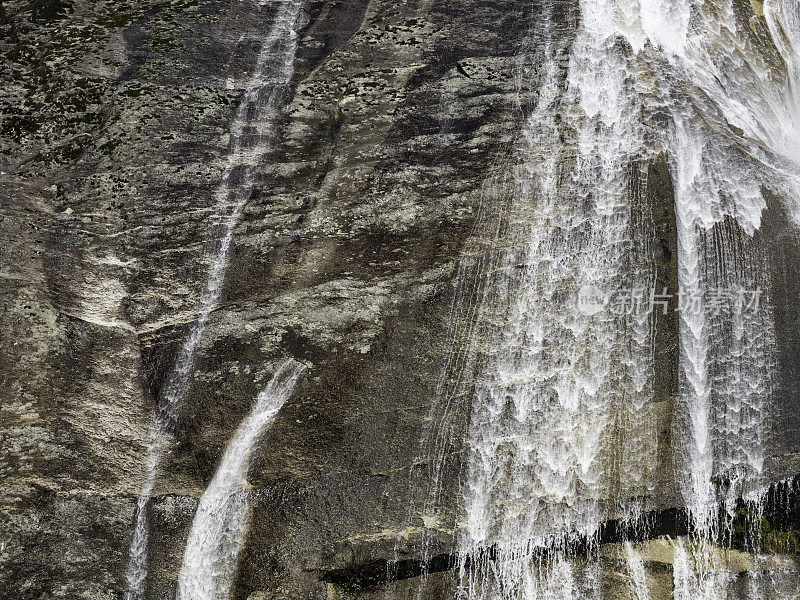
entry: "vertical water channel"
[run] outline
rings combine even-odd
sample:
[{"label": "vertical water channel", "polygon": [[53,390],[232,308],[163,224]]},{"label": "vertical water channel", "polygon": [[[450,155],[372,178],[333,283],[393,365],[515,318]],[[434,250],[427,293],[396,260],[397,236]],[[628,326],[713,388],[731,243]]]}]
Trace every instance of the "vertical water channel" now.
[{"label": "vertical water channel", "polygon": [[228,257],[235,229],[253,189],[259,165],[270,146],[277,116],[284,102],[293,70],[297,46],[297,27],[303,0],[276,1],[275,17],[263,40],[256,61],[231,125],[229,153],[221,181],[215,193],[216,217],[210,228],[212,235],[219,235],[211,256],[208,277],[202,292],[196,318],[183,341],[157,403],[157,411],[150,429],[145,478],[137,503],[134,530],[129,553],[126,597],[130,600],[141,600],[145,597],[148,566],[147,558],[149,534],[147,507],[154,490],[159,470],[170,445],[170,430],[174,425],[190,388],[197,346],[204,332],[209,317],[218,304],[224,281]]}]

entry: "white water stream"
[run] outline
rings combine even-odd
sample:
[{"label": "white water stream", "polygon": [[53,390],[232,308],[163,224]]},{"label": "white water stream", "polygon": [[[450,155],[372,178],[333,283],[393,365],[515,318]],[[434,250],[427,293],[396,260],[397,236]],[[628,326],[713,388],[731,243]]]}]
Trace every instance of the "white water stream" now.
[{"label": "white water stream", "polygon": [[159,470],[170,444],[170,428],[174,426],[190,387],[197,346],[204,332],[209,317],[218,304],[224,281],[228,257],[235,229],[253,189],[259,164],[270,147],[275,123],[284,100],[293,71],[297,44],[296,30],[303,2],[299,0],[277,2],[276,15],[264,39],[254,68],[232,122],[228,158],[220,184],[215,194],[216,212],[221,236],[212,255],[208,278],[200,299],[198,313],[180,347],[172,370],[164,386],[158,405],[157,414],[150,428],[145,480],[138,498],[127,572],[127,600],[140,600],[144,599],[148,565],[147,557],[149,534],[147,508],[154,490]]},{"label": "white water stream", "polygon": [[631,600],[649,600],[649,592],[647,584],[645,567],[642,559],[630,542],[625,542],[624,547],[625,558],[628,574]]},{"label": "white water stream", "polygon": [[236,572],[238,556],[243,545],[247,527],[250,495],[247,480],[247,474],[256,445],[269,429],[281,408],[291,395],[296,384],[305,367],[296,361],[288,359],[277,370],[270,382],[259,395],[251,412],[238,428],[226,449],[214,477],[201,497],[188,538],[178,581],[176,600],[224,600],[228,598]]}]

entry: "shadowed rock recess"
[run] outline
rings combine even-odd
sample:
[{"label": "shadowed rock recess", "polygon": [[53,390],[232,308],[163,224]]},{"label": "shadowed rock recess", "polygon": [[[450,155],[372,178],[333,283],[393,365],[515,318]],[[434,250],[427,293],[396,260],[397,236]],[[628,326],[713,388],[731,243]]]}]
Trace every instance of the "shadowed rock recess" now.
[{"label": "shadowed rock recess", "polygon": [[[610,417],[595,464],[607,465],[597,502],[598,529],[555,527],[544,544],[532,526],[527,559],[551,565],[534,576],[551,587],[562,562],[596,576],[595,595],[561,591],[560,595],[475,585],[480,568],[507,559],[502,532],[479,538],[464,516],[481,470],[475,457],[486,442],[487,380],[505,381],[506,413],[516,409],[516,373],[487,374],[496,350],[493,303],[518,301],[491,288],[525,286],[525,276],[494,277],[505,269],[528,272],[531,256],[505,254],[526,211],[542,214],[538,204],[519,206],[521,180],[553,156],[565,165],[581,162],[577,151],[533,145],[534,154],[520,150],[542,116],[548,90],[576,86],[568,58],[585,33],[587,3],[576,0],[307,0],[294,25],[297,44],[288,86],[270,123],[246,122],[267,138],[224,264],[224,282],[197,344],[183,402],[163,428],[169,440],[146,510],[149,532],[144,600],[174,599],[195,512],[236,432],[288,357],[306,367],[251,453],[247,480],[231,482],[250,504],[229,598],[237,600],[493,598],[677,598],[683,555],[697,556],[673,540],[698,528],[725,557],[714,568],[733,577],[728,598],[748,598],[754,572],[773,582],[761,598],[788,598],[800,585],[800,487],[800,209],[764,184],[765,210],[755,233],[725,214],[704,233],[702,251],[760,271],[746,282],[762,289],[775,326],[768,390],[756,389],[765,406],[760,501],[751,489],[736,490],[737,465],[714,468],[710,481],[729,504],[715,504],[708,536],[681,487],[682,337],[690,328],[673,308],[648,322],[651,368],[642,415]],[[182,344],[197,319],[222,230],[216,195],[231,155],[232,124],[282,0],[4,0],[0,6],[0,427],[0,598],[123,599],[139,495],[146,481],[153,420]],[[630,159],[630,253],[644,255],[649,288],[676,293],[683,280],[680,196],[675,158],[647,133],[648,152]],[[758,44],[770,38],[761,3],[734,1],[730,10]],[[644,488],[628,484],[622,474],[633,440],[653,453]],[[566,148],[578,135],[565,101],[551,109],[554,134]],[[666,130],[672,98],[666,92],[638,117]],[[721,133],[712,114],[714,135],[755,149],[764,146],[732,124]],[[709,368],[712,389],[737,390],[721,363]],[[554,211],[570,206],[566,171]],[[494,471],[497,481],[521,476],[512,463]],[[490,497],[513,520],[516,499]],[[770,50],[764,64],[786,72],[781,55]],[[633,55],[634,43],[618,42],[622,55]],[[726,278],[709,266],[706,282]],[[693,585],[708,592],[704,572]],[[520,311],[537,317],[535,301]],[[718,407],[732,401],[716,390]]]}]

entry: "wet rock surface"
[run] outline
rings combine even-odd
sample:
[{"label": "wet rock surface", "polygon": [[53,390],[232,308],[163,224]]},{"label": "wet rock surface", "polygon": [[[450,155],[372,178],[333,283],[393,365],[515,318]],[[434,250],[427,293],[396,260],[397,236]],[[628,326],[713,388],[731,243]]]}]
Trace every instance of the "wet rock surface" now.
[{"label": "wet rock surface", "polygon": [[[336,597],[346,592],[320,580],[325,571],[392,558],[398,534],[413,541],[421,525],[408,518],[421,430],[437,388],[447,345],[457,263],[486,199],[482,188],[501,166],[537,87],[537,41],[528,38],[535,2],[315,0],[306,4],[291,94],[235,235],[222,298],[200,342],[191,389],[152,502],[149,593],[154,598],[172,597],[191,517],[229,439],[282,358],[290,354],[311,368],[258,452],[251,476],[254,509],[234,598]],[[121,598],[136,501],[144,476],[147,435],[154,406],[182,337],[195,316],[215,236],[214,195],[226,162],[230,123],[275,6],[263,1],[181,0],[104,2],[38,0],[0,4],[0,194],[1,268],[0,444],[0,586],[14,598]],[[783,316],[794,306],[792,259],[774,274]],[[797,450],[796,429],[787,427],[774,451],[786,474]],[[663,367],[658,413],[669,416],[675,369]],[[575,26],[573,2],[556,4],[563,37]],[[433,598],[452,588],[452,574],[437,574],[424,589]],[[664,325],[664,364],[675,364],[674,324]],[[667,256],[674,239],[667,213],[658,224]],[[652,202],[669,203],[671,191],[657,177]],[[794,370],[784,357],[785,390],[794,389]],[[525,43],[531,47],[531,64],[521,64],[516,56]],[[412,596],[411,584],[396,582],[391,593]],[[661,455],[669,457],[669,428],[663,425]],[[664,504],[674,503],[674,490],[664,490]],[[443,527],[441,546],[451,542],[451,532]],[[787,333],[786,346],[794,348],[796,335]]]},{"label": "wet rock surface", "polygon": [[[361,2],[309,2],[305,14],[291,98],[280,117],[279,130],[237,229],[222,300],[201,343],[191,392],[151,509],[153,527],[151,591],[154,597],[170,597],[192,513],[228,439],[281,357],[290,353],[312,366],[308,381],[280,417],[253,473],[256,507],[247,553],[258,556],[249,575],[264,583],[264,560],[282,576],[341,559],[349,536],[370,538],[391,525],[385,515],[405,513],[403,494],[422,416],[438,375],[455,262],[479,202],[486,167],[512,138],[515,107],[514,56],[527,29],[524,5]],[[208,264],[207,247],[214,237],[213,194],[227,159],[229,124],[275,7],[263,2],[34,2],[3,3],[2,142],[3,315],[3,549],[0,567],[4,586],[18,597],[115,598],[123,588],[135,499],[141,487],[150,414],[179,342],[194,317]]]}]

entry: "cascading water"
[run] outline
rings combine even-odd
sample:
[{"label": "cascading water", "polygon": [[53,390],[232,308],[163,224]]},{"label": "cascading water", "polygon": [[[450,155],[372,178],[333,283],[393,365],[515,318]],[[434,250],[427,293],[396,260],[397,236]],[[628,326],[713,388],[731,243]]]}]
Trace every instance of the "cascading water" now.
[{"label": "cascading water", "polygon": [[305,366],[289,358],[277,370],[271,381],[259,395],[251,412],[238,428],[227,447],[214,477],[201,498],[188,538],[179,577],[176,596],[177,600],[223,600],[229,596],[236,570],[238,556],[244,542],[249,510],[249,491],[246,479],[255,445],[273,423],[280,409],[290,396]]},{"label": "cascading water", "polygon": [[196,350],[210,315],[218,303],[222,289],[228,257],[235,229],[253,189],[259,164],[269,149],[278,113],[284,101],[293,71],[297,45],[297,29],[303,0],[288,0],[278,3],[273,23],[263,42],[254,68],[232,122],[228,160],[215,196],[216,210],[221,236],[212,255],[208,278],[201,296],[198,314],[180,348],[172,370],[163,389],[154,421],[150,428],[145,480],[138,499],[127,576],[128,589],[125,596],[129,600],[141,600],[144,596],[148,565],[147,556],[149,533],[147,507],[154,489],[159,469],[169,445],[169,430],[174,426],[190,386]]},{"label": "cascading water", "polygon": [[628,572],[630,596],[632,600],[649,600],[649,595],[646,578],[646,573],[643,560],[633,547],[630,542],[626,542],[624,546],[625,560]]},{"label": "cascading water", "polygon": [[[734,0],[712,4],[683,0],[581,0],[579,29],[569,47],[545,37],[537,103],[526,122],[510,170],[512,182],[496,237],[470,342],[471,357],[460,361],[477,371],[469,426],[460,543],[462,595],[469,598],[592,598],[600,589],[592,559],[567,553],[570,540],[592,540],[604,519],[616,517],[635,522],[656,486],[657,438],[653,412],[653,314],[636,310],[637,297],[628,298],[631,310],[613,311],[601,301],[616,290],[653,290],[652,250],[642,215],[649,159],[667,155],[673,180],[678,284],[671,310],[677,310],[679,358],[672,441],[678,490],[688,511],[695,541],[680,540],[674,544],[675,598],[711,598],[719,594],[727,577],[714,573],[720,508],[731,518],[741,498],[757,510],[766,481],[765,454],[776,339],[769,295],[769,265],[759,232],[767,188],[796,216],[800,177],[797,100],[800,8],[789,0],[767,0],[762,21],[752,22],[750,6]],[[631,544],[624,546],[631,594],[638,599],[648,597],[642,559]],[[574,299],[585,292],[589,300],[577,311]]]},{"label": "cascading water", "polygon": [[[730,524],[738,498],[744,499],[758,515],[765,484],[764,445],[766,440],[775,346],[774,324],[769,302],[769,267],[758,231],[766,204],[762,190],[768,188],[791,207],[798,195],[796,153],[800,148],[796,132],[796,116],[791,113],[792,86],[766,62],[771,49],[759,47],[754,27],[747,27],[731,4],[723,4],[713,15],[695,7],[685,38],[666,52],[679,86],[675,86],[671,105],[672,125],[668,140],[674,179],[678,248],[679,290],[683,298],[702,297],[701,305],[685,301],[680,311],[680,392],[673,432],[682,443],[677,452],[676,473],[695,534],[695,541],[676,550],[675,598],[720,598],[727,584],[713,546],[724,532],[719,530],[718,513],[724,507]],[[732,313],[722,314],[717,305],[720,292],[738,294]],[[761,305],[744,307],[744,294],[756,294]]]},{"label": "cascading water", "polygon": [[[570,540],[594,537],[602,521],[612,512],[610,490],[624,489],[626,499],[647,495],[657,452],[646,405],[652,393],[652,346],[650,317],[634,311],[611,310],[600,302],[576,307],[578,292],[596,291],[599,297],[617,290],[651,289],[652,273],[646,268],[648,244],[638,236],[630,198],[646,181],[646,129],[641,125],[643,107],[634,75],[609,28],[614,4],[594,2],[569,50],[569,66],[564,74],[560,59],[566,50],[547,45],[538,103],[526,124],[520,142],[522,160],[515,167],[507,230],[499,245],[506,248],[486,287],[492,291],[483,319],[497,329],[480,372],[471,416],[464,531],[459,555],[471,558],[464,580],[469,597],[579,598],[596,588],[597,565],[586,564],[578,575],[565,549]],[[630,432],[635,451],[616,456],[614,439]],[[553,120],[556,114],[569,116],[564,123]],[[534,558],[542,549],[550,555],[546,559]]]}]

